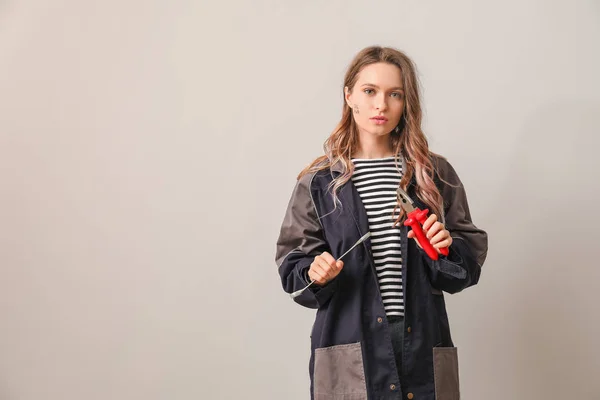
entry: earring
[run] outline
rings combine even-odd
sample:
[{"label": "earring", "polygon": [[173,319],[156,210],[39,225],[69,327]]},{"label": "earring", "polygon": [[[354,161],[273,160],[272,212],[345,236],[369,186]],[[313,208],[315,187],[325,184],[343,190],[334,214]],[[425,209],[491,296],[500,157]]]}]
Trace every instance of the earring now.
[{"label": "earring", "polygon": [[396,126],[395,131],[397,134],[399,131],[399,126]]}]

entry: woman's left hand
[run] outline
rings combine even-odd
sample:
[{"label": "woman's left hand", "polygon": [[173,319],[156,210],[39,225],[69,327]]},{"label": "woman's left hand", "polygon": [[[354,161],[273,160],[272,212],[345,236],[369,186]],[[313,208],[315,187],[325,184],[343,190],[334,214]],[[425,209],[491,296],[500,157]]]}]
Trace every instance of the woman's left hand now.
[{"label": "woman's left hand", "polygon": [[[438,253],[440,253],[440,248],[449,247],[452,243],[453,240],[451,236],[449,231],[445,229],[444,224],[438,221],[437,220],[437,216],[432,213],[424,223],[422,227],[424,233]],[[408,238],[415,238],[415,235],[411,228],[408,233]],[[420,248],[421,246],[416,238],[415,241]]]}]

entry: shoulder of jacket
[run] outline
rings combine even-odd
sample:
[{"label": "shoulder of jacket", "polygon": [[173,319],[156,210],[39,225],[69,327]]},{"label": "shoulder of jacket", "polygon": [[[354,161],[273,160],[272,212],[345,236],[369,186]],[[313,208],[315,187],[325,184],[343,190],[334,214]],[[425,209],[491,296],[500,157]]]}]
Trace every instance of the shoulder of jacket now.
[{"label": "shoulder of jacket", "polygon": [[297,185],[302,186],[308,188],[310,188],[311,183],[318,172],[318,171],[314,172],[308,172],[298,178],[297,183]]},{"label": "shoulder of jacket", "polygon": [[457,177],[456,171],[452,165],[447,158],[439,154],[431,152],[430,156],[432,160],[434,169],[437,173],[443,180],[450,181],[455,181]]},{"label": "shoulder of jacket", "polygon": [[328,160],[322,160],[313,166],[315,167],[324,169],[314,171],[308,171],[298,178],[298,184],[308,187],[316,176],[325,176],[330,175],[330,168],[326,168],[329,164]]}]

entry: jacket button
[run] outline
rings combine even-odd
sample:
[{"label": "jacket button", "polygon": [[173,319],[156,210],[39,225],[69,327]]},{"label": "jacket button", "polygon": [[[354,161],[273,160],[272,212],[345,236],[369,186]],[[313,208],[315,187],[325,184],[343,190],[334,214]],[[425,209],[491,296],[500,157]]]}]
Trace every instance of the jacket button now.
[{"label": "jacket button", "polygon": [[413,393],[408,393],[407,396],[408,399],[410,400],[414,398],[414,397]]},{"label": "jacket button", "polygon": [[410,325],[407,329],[407,332],[410,333],[411,332],[411,328]]},{"label": "jacket button", "polygon": [[391,384],[390,387],[390,388],[393,392],[396,388],[396,385],[395,384]]},{"label": "jacket button", "polygon": [[377,320],[378,323],[382,323],[383,320],[382,317],[378,317]]}]

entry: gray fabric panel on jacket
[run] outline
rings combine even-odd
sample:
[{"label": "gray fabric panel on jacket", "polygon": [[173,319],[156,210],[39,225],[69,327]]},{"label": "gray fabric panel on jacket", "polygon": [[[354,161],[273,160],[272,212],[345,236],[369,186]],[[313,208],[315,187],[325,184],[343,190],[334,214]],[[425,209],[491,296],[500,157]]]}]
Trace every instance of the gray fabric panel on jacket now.
[{"label": "gray fabric panel on jacket", "polygon": [[366,400],[367,396],[361,342],[353,343],[315,349],[314,362],[314,396],[315,400]]},{"label": "gray fabric panel on jacket", "polygon": [[458,356],[456,347],[434,347],[433,350],[434,377],[436,400],[460,400],[459,374],[458,365]]},{"label": "gray fabric panel on jacket", "polygon": [[487,233],[483,230],[478,228],[472,221],[465,189],[463,184],[452,165],[446,160],[442,158],[438,158],[437,162],[439,175],[443,179],[442,184],[442,195],[446,202],[444,211],[445,217],[445,226],[453,237],[458,237],[468,242],[470,248],[477,261],[480,266],[484,263],[487,255],[488,239]]},{"label": "gray fabric panel on jacket", "polygon": [[441,258],[433,262],[437,265],[436,267],[439,271],[450,276],[454,277],[458,279],[465,279],[467,274],[465,269],[460,267],[462,266],[452,262],[449,262],[445,259]]},{"label": "gray fabric panel on jacket", "polygon": [[287,256],[293,251],[298,251],[308,255],[315,254],[318,248],[325,245],[324,239],[322,237],[322,230],[310,193],[310,184],[315,174],[306,174],[297,181],[288,204],[277,242],[276,255],[276,262],[279,267]]}]

